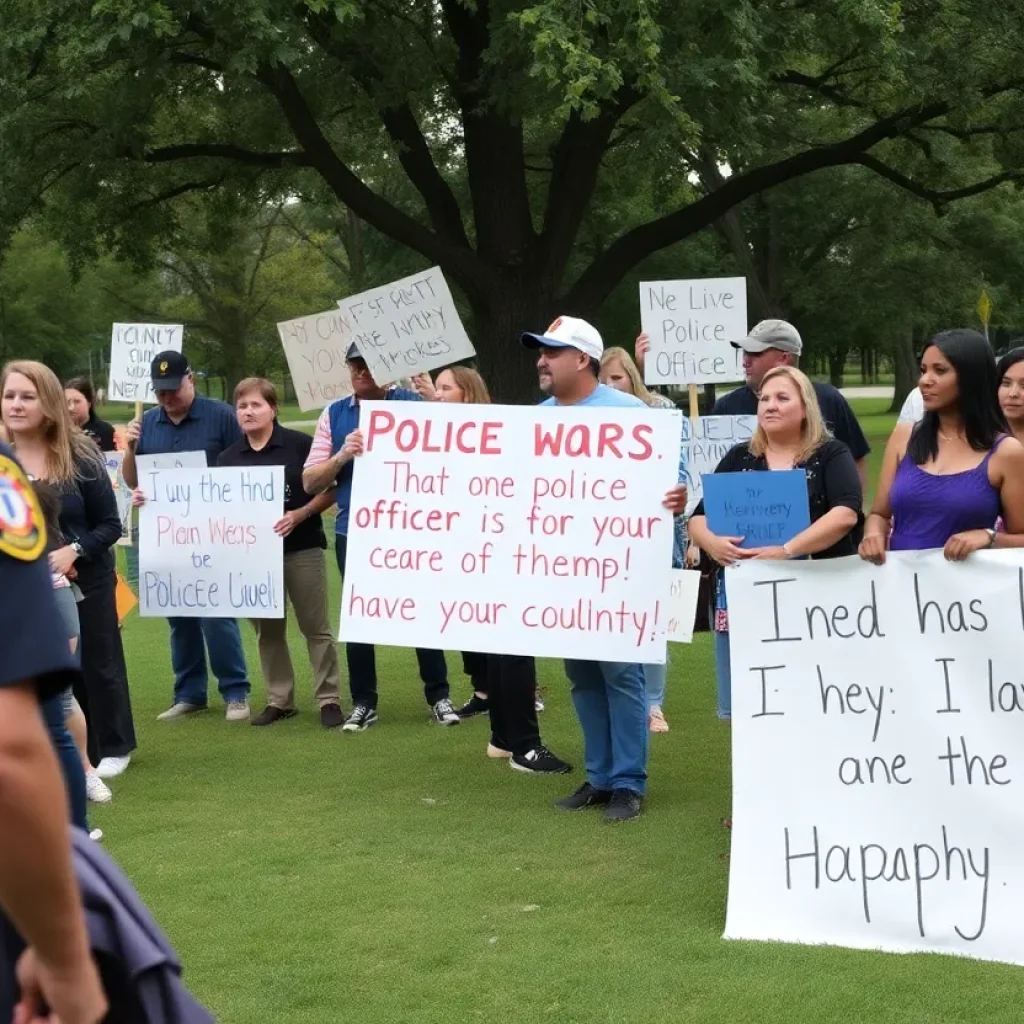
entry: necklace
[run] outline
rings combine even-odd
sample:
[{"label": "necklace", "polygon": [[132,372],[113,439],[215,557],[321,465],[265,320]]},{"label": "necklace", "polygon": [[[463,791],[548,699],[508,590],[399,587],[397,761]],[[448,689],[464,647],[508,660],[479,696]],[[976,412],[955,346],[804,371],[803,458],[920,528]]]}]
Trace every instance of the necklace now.
[{"label": "necklace", "polygon": [[963,440],[965,435],[959,433],[953,437],[950,437],[938,430],[938,436],[942,439],[946,441]]}]

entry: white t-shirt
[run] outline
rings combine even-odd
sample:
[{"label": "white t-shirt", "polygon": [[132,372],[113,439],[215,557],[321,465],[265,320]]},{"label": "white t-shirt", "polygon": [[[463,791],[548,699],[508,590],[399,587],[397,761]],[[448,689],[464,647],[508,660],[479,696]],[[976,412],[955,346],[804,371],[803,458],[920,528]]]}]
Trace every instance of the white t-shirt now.
[{"label": "white t-shirt", "polygon": [[898,418],[898,422],[912,422],[916,423],[922,419],[925,411],[922,396],[919,388],[915,387],[908,395],[901,410]]}]

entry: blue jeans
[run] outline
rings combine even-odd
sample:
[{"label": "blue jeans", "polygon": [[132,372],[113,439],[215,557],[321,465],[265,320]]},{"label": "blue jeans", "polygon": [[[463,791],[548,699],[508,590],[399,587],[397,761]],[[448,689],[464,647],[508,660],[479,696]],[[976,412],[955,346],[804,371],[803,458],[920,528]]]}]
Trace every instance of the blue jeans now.
[{"label": "blue jeans", "polygon": [[88,830],[86,784],[85,773],[78,749],[66,725],[65,719],[63,694],[58,694],[43,702],[41,706],[44,721],[61,765],[69,802],[71,821],[74,826]]},{"label": "blue jeans", "polygon": [[565,670],[570,681],[573,701],[584,735],[584,754],[588,782],[598,790],[629,789],[643,796],[646,792],[648,745],[648,716],[643,671],[638,664],[565,660]]},{"label": "blue jeans", "polygon": [[208,678],[206,656],[208,650],[210,667],[217,678],[220,692],[225,702],[242,701],[247,698],[250,690],[239,627],[236,619],[220,618],[176,618],[169,618],[171,658],[175,675],[174,702],[205,706],[208,701]]},{"label": "blue jeans", "polygon": [[664,702],[666,687],[668,660],[663,664],[645,664],[641,666],[644,678],[648,710],[655,707],[661,707]]},{"label": "blue jeans", "polygon": [[731,720],[731,666],[729,640],[729,632],[715,632],[714,636],[714,643],[717,683],[717,693],[718,717],[724,720]]}]

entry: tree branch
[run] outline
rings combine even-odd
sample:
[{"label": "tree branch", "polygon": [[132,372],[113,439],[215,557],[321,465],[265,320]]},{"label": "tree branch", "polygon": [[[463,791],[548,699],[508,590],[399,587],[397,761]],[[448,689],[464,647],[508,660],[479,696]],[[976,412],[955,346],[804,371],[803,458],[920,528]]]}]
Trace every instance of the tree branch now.
[{"label": "tree branch", "polygon": [[292,220],[282,207],[281,217],[288,229],[305,243],[318,251],[326,259],[347,276],[351,269],[344,263],[328,248],[317,241],[302,228]]},{"label": "tree branch", "polygon": [[163,191],[129,207],[127,213],[129,219],[141,211],[196,191],[204,191],[221,186],[226,179],[226,175],[220,175],[213,178],[187,182]]},{"label": "tree branch", "polygon": [[[163,147],[145,153],[141,156],[145,163],[158,164],[181,160],[205,158],[223,159],[254,166],[277,169],[288,167],[307,167],[312,166],[310,157],[301,150],[277,152],[261,152],[249,150],[233,144],[201,143],[185,143],[176,145]],[[125,157],[133,154],[122,153]]]}]

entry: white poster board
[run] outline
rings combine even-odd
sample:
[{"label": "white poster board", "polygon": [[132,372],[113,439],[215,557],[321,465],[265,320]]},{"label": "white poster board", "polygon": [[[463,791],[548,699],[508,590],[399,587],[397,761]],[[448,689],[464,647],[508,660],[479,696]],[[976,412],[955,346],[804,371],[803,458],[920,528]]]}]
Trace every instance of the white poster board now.
[{"label": "white poster board", "polygon": [[641,328],[650,338],[651,348],[645,359],[645,384],[719,384],[744,380],[742,353],[730,344],[747,336],[746,281],[742,277],[640,283]]},{"label": "white poster board", "polygon": [[130,546],[131,542],[132,496],[132,490],[125,483],[122,472],[122,467],[124,455],[123,451],[103,452],[106,469],[114,491],[118,514],[121,524],[122,534],[117,544],[121,546]]},{"label": "white poster board", "polygon": [[112,331],[108,402],[155,403],[151,380],[151,364],[156,355],[163,351],[172,350],[181,353],[183,340],[183,324],[168,324],[114,323]]},{"label": "white poster board", "polygon": [[166,453],[147,455],[136,455],[136,462],[137,476],[140,482],[145,474],[155,469],[164,470],[187,468],[203,468],[207,466],[207,454],[205,450]]},{"label": "white poster board", "polygon": [[701,574],[698,570],[680,569],[672,569],[668,605],[667,641],[688,644],[692,642],[697,610]]},{"label": "white poster board", "polygon": [[664,494],[677,483],[680,413],[649,409],[520,407],[387,402],[360,404],[366,451],[355,464],[342,607],[341,639],[375,644],[597,660],[664,663],[666,655],[667,600],[672,550],[672,517],[661,505]]},{"label": "white poster board", "polygon": [[284,513],[284,468],[268,467],[149,470],[139,481],[147,499],[139,514],[140,615],[172,617],[283,618],[286,612],[283,579],[283,540],[272,528]]},{"label": "white poster board", "polygon": [[301,411],[317,410],[352,393],[352,384],[346,360],[347,349],[355,339],[355,331],[350,321],[339,308],[276,324],[278,330]]},{"label": "white poster board", "polygon": [[703,495],[703,474],[712,473],[726,453],[737,444],[749,441],[757,427],[757,417],[753,415],[715,416],[701,417],[695,420],[684,419],[682,427],[682,459],[685,467],[688,492],[687,515],[691,514]]},{"label": "white poster board", "polygon": [[474,357],[475,350],[460,319],[448,285],[440,269],[434,268],[339,301],[338,306],[377,384],[383,386],[405,377],[446,366]]},{"label": "white poster board", "polygon": [[1024,965],[1024,692],[1020,653],[1024,627],[1024,550],[974,553],[965,563],[947,563],[939,552],[890,554],[883,568],[853,558],[818,562],[749,562],[727,573],[732,669],[733,827],[726,937],[825,944],[900,952],[944,952]]}]

